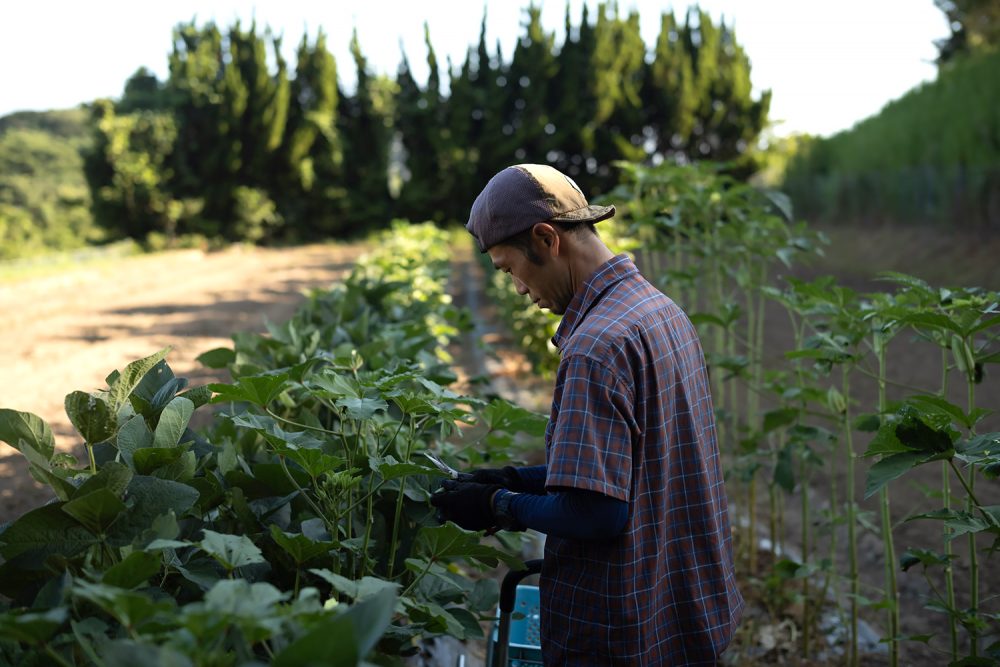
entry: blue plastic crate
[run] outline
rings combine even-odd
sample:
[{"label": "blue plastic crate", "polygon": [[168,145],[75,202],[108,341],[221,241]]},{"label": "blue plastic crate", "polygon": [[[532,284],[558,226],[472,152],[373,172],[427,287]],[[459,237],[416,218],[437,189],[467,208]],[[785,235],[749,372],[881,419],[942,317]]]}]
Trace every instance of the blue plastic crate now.
[{"label": "blue plastic crate", "polygon": [[537,586],[525,585],[518,585],[515,604],[514,613],[518,618],[512,618],[508,646],[508,661],[506,665],[492,665],[493,649],[498,639],[498,628],[495,622],[490,638],[487,654],[487,667],[541,667],[543,664],[540,646],[540,621],[539,590]]}]

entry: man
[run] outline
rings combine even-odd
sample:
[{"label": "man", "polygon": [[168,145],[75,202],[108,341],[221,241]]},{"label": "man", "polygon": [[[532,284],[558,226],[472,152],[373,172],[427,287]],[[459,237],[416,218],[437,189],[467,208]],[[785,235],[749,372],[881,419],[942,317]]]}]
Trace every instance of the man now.
[{"label": "man", "polygon": [[547,534],[544,564],[540,580],[542,649],[546,665],[654,666],[715,664],[734,634],[744,605],[734,578],[731,536],[707,372],[696,330],[680,308],[643,278],[627,255],[615,256],[597,235],[593,224],[615,215],[614,207],[589,205],[574,181],[549,166],[524,164],[507,168],[492,178],[473,205],[467,228],[498,269],[511,275],[518,292],[563,317],[553,341],[561,354],[547,434],[545,466],[478,470],[444,486],[432,499],[441,520],[451,520],[470,530],[532,528]]}]

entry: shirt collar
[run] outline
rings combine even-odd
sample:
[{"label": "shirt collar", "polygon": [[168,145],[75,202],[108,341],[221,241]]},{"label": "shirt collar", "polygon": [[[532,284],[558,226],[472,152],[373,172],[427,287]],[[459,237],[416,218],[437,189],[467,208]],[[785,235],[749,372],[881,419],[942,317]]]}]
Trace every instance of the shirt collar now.
[{"label": "shirt collar", "polygon": [[627,255],[621,254],[614,257],[600,267],[583,283],[582,287],[578,289],[567,308],[552,340],[553,344],[558,348],[567,340],[581,322],[587,313],[597,302],[606,290],[629,276],[638,273],[638,269]]}]

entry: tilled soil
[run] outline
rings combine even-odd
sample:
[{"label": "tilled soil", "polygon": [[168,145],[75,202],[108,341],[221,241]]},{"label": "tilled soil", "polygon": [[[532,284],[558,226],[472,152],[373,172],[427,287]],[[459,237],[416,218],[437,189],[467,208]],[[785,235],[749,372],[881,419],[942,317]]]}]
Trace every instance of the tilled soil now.
[{"label": "tilled soil", "polygon": [[[304,297],[304,289],[328,286],[346,273],[362,250],[360,246],[313,245],[286,249],[260,249],[236,247],[223,252],[177,251],[129,258],[95,268],[82,268],[52,276],[0,284],[0,309],[5,321],[0,333],[0,407],[36,413],[52,426],[58,449],[82,457],[81,444],[64,412],[64,396],[75,390],[93,391],[105,387],[105,377],[112,371],[170,345],[167,360],[176,375],[190,379],[192,386],[226,379],[222,374],[202,367],[195,358],[209,349],[232,346],[231,334],[240,331],[264,331],[266,321],[278,323],[287,320]],[[0,522],[7,521],[47,501],[51,494],[27,474],[21,455],[6,444],[0,443]]]}]

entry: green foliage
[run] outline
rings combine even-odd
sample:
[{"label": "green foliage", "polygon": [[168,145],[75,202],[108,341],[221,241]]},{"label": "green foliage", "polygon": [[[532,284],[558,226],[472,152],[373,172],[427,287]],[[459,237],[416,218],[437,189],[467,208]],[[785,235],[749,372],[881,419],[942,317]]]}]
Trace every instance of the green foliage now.
[{"label": "green foliage", "polygon": [[956,60],[941,69],[936,80],[917,87],[888,105],[879,113],[832,137],[805,142],[789,163],[783,185],[803,215],[830,221],[881,221],[949,223],[965,226],[995,225],[1000,216],[1000,172],[997,167],[1000,151],[1000,83],[994,73],[1000,65],[1000,52],[991,52]]},{"label": "green foliage", "polygon": [[71,111],[13,114],[0,119],[0,260],[31,256],[49,249],[73,249],[103,238],[90,213],[90,194],[83,176],[80,151],[90,143],[86,127],[86,112],[81,109]]},{"label": "green foliage", "polygon": [[[434,228],[399,225],[372,243],[380,250],[359,263],[344,284],[314,295],[289,323],[272,326],[271,336],[237,334],[230,354],[208,353],[205,361],[229,365],[233,383],[191,388],[166,365],[166,349],[109,374],[103,392],[74,392],[66,398],[67,413],[91,452],[90,465],[80,466],[55,451],[52,431],[38,416],[0,409],[0,439],[22,451],[34,476],[54,489],[58,500],[24,514],[0,530],[0,632],[5,657],[19,664],[54,661],[60,664],[227,664],[240,663],[361,665],[371,653],[380,665],[415,651],[415,640],[446,633],[462,638],[482,636],[478,620],[496,604],[496,585],[469,580],[464,569],[520,564],[515,556],[480,543],[481,536],[451,524],[437,526],[428,500],[442,474],[417,453],[431,449],[451,460],[510,456],[517,431],[538,435],[544,419],[501,402],[488,403],[452,392],[445,348],[467,322],[446,296],[449,235]],[[225,407],[200,434],[189,429],[191,417],[210,400]]]}]

